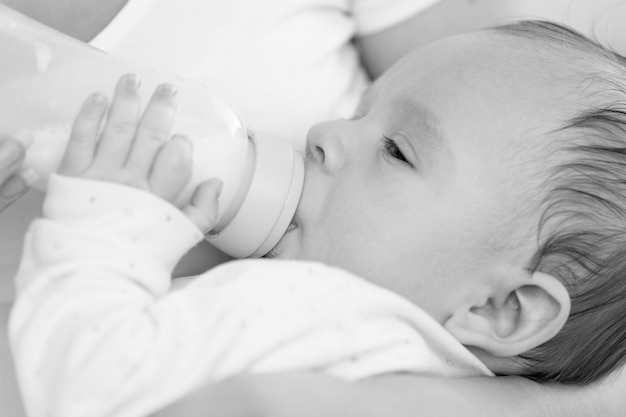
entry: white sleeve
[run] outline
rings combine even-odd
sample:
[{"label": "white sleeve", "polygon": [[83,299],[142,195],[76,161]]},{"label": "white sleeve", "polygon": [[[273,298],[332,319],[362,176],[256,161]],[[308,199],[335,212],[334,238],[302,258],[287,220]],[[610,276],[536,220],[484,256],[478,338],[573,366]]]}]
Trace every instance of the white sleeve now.
[{"label": "white sleeve", "polygon": [[431,6],[439,2],[441,0],[352,0],[353,4],[353,13],[357,28],[357,35],[364,36],[379,32],[389,28],[404,21],[418,13],[422,12]]},{"label": "white sleeve", "polygon": [[27,235],[18,279],[18,294],[10,320],[10,339],[19,383],[28,417],[140,417],[155,411],[201,386],[239,373],[314,370],[351,380],[397,371],[424,372],[441,375],[485,374],[481,364],[431,318],[405,299],[336,268],[318,264],[293,261],[251,260],[230,262],[196,278],[181,288],[170,290],[170,272],[180,255],[201,238],[200,232],[176,208],[147,193],[116,185],[54,176],[50,183],[43,218],[33,223]]},{"label": "white sleeve", "polygon": [[[173,307],[158,301],[167,299],[173,267],[181,256],[202,239],[202,233],[175,207],[148,193],[115,184],[64,177],[53,175],[50,180],[42,218],[34,221],[26,234],[22,258],[16,280],[16,300],[10,317],[9,334],[16,371],[28,417],[129,416],[143,415],[149,393],[146,389],[161,368],[165,377],[179,378],[185,364],[174,359],[171,363],[161,364],[178,340],[188,338],[184,314],[172,314]],[[118,414],[119,408],[125,408],[124,413]]]}]

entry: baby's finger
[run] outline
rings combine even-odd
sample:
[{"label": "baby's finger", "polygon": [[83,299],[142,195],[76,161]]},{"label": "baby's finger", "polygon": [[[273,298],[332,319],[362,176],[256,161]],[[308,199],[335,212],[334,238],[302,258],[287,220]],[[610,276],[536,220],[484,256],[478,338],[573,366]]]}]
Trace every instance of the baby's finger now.
[{"label": "baby's finger", "polygon": [[107,121],[102,133],[94,162],[95,165],[106,170],[122,168],[128,156],[135,135],[140,113],[139,78],[133,74],[126,74],[120,78],[116,86],[115,93],[111,103]]},{"label": "baby's finger", "polygon": [[138,127],[133,145],[126,163],[126,167],[130,170],[147,176],[153,162],[154,158],[163,144],[168,140],[174,120],[176,111],[176,91],[174,86],[169,84],[162,84],[157,88],[152,97],[145,110]]},{"label": "baby's finger", "polygon": [[0,139],[0,184],[2,184],[16,172],[22,164],[25,154],[23,146],[17,141],[9,139]]},{"label": "baby's finger", "polygon": [[107,99],[102,93],[95,93],[86,100],[80,110],[74,122],[70,136],[59,170],[60,173],[68,175],[75,175],[83,172],[90,167],[93,161],[95,151],[97,146],[99,129],[105,115],[107,107]]},{"label": "baby's finger", "polygon": [[191,176],[192,158],[192,144],[186,137],[178,135],[174,137],[163,145],[159,151],[154,161],[148,180],[151,191],[158,196],[170,202],[174,201],[187,184]]},{"label": "baby's finger", "polygon": [[26,192],[29,188],[37,179],[37,175],[31,169],[22,169],[4,181],[0,182],[0,212],[2,211]]},{"label": "baby's finger", "polygon": [[221,180],[215,178],[204,182],[199,185],[194,192],[190,203],[182,209],[183,213],[187,215],[190,220],[205,234],[214,228],[217,222],[218,208],[218,200],[223,184]]}]

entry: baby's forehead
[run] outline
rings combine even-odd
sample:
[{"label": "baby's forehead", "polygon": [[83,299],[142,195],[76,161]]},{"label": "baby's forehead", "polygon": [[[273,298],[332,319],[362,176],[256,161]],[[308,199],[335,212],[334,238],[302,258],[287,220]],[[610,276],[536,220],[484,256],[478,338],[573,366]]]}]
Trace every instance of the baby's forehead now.
[{"label": "baby's forehead", "polygon": [[[556,107],[567,107],[580,108],[576,105],[585,98],[590,86],[584,84],[589,81],[589,74],[604,65],[588,53],[568,46],[553,46],[551,42],[541,40],[521,38],[498,30],[488,30],[449,38],[412,52],[378,82],[364,98],[371,102],[370,95],[376,97],[376,92],[395,88],[418,97],[425,91],[440,92],[457,89],[459,93],[475,91],[474,98],[487,97],[491,99],[501,99],[502,104],[521,101],[534,102],[539,106],[543,103],[551,103]],[[470,96],[458,94],[458,98]],[[479,105],[479,100],[474,104]]]},{"label": "baby's forehead", "polygon": [[380,78],[364,95],[360,106],[367,107],[381,98],[391,95],[400,95],[411,96],[419,103],[427,98],[435,101],[438,97],[475,98],[497,96],[511,102],[518,100],[540,99],[544,95],[556,94],[553,89],[573,89],[575,85],[570,77],[560,68],[560,64],[544,59],[539,52],[506,47],[514,42],[508,37],[485,32],[450,38],[412,52]]},{"label": "baby's forehead", "polygon": [[504,74],[513,75],[503,80],[510,83],[522,82],[537,83],[544,81],[549,84],[552,78],[566,79],[580,75],[580,65],[593,59],[593,55],[585,45],[573,45],[565,40],[561,41],[528,31],[520,33],[502,28],[495,28],[463,34],[446,38],[417,49],[410,53],[388,72],[389,77],[407,77],[407,74],[430,70],[440,77],[460,78],[469,74],[476,78],[489,78]]}]

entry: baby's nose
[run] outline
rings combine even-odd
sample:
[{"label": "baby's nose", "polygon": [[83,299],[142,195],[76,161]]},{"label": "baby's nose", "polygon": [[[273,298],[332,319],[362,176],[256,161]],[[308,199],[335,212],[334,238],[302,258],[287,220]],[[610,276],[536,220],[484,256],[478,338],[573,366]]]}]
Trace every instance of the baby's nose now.
[{"label": "baby's nose", "polygon": [[342,168],[346,160],[346,154],[343,142],[341,139],[341,130],[336,128],[335,124],[339,122],[326,122],[315,125],[311,128],[307,136],[307,149],[306,147],[307,158],[311,159],[315,162],[320,164],[324,169],[331,173],[335,172]]}]

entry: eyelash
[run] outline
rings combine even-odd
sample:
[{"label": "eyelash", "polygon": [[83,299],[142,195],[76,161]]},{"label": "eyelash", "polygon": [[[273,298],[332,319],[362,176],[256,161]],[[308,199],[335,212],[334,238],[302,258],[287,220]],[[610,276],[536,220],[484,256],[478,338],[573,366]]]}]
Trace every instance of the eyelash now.
[{"label": "eyelash", "polygon": [[414,166],[408,160],[397,145],[395,141],[388,137],[383,135],[383,145],[384,151],[392,157],[399,160],[404,163],[412,167]]}]

